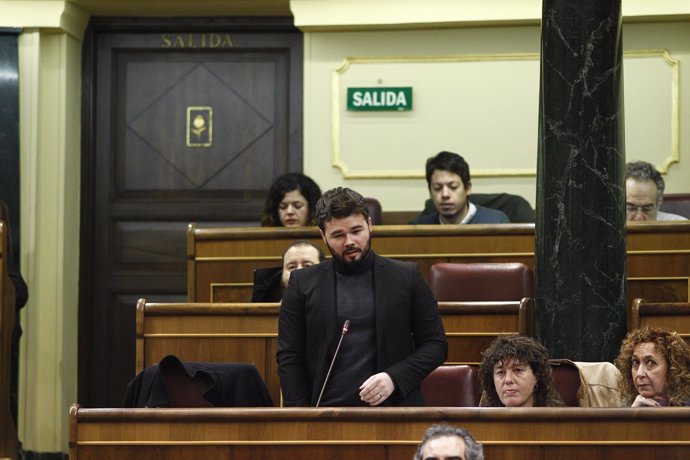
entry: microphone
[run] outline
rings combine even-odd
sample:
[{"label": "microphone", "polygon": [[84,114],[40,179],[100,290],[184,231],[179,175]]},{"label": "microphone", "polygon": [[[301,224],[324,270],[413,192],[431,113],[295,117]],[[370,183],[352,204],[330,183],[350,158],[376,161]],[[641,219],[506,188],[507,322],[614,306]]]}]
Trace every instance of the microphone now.
[{"label": "microphone", "polygon": [[331,362],[324,382],[322,387],[315,407],[319,407],[320,403],[332,369],[334,364],[340,347],[343,339],[346,333],[348,332],[349,328],[350,321],[346,320],[343,325],[340,338],[338,344]]}]

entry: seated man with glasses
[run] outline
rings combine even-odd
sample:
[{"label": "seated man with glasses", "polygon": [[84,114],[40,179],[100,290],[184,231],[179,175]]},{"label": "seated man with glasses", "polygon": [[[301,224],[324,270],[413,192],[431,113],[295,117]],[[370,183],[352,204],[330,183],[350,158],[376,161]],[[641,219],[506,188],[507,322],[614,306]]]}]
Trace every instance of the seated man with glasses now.
[{"label": "seated man with glasses", "polygon": [[626,212],[628,221],[666,221],[687,220],[682,216],[663,212],[659,210],[662,202],[665,185],[664,181],[660,174],[651,163],[642,161],[626,163]]}]

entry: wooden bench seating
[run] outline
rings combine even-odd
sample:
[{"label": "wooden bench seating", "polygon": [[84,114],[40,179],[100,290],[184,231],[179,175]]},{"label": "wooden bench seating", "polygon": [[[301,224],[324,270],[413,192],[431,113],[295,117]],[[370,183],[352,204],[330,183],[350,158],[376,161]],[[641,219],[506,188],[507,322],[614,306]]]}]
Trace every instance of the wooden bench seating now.
[{"label": "wooden bench seating", "polygon": [[[296,240],[306,240],[324,248],[317,227],[293,228],[229,228],[201,229],[190,223],[187,240],[188,276],[188,301],[209,302],[218,298],[225,283],[253,283],[253,268],[280,266],[283,250]],[[521,261],[533,268],[534,240],[534,226],[530,224],[513,224],[501,226],[479,225],[468,226],[459,234],[444,226],[374,226],[374,250],[385,256],[417,262],[424,275],[435,262],[454,261],[458,262],[485,261]]]},{"label": "wooden bench seating", "polygon": [[631,303],[628,309],[628,331],[649,326],[655,326],[678,332],[686,341],[690,343],[690,303],[686,302],[666,303],[650,303],[643,299],[637,298]]},{"label": "wooden bench seating", "polygon": [[443,422],[468,429],[484,446],[485,458],[517,460],[549,459],[570,460],[590,459],[623,460],[634,458],[685,460],[690,457],[690,408],[606,408],[315,408],[231,409],[221,408],[199,409],[82,409],[75,405],[70,410],[69,456],[71,460],[86,460],[111,458],[164,459],[174,460],[191,458],[247,460],[261,458],[328,459],[353,460],[357,459],[388,460],[411,459],[426,427]]},{"label": "wooden bench seating", "polygon": [[[186,303],[177,304],[147,303],[144,298],[137,303],[136,322],[136,373],[155,363],[168,354],[173,354],[186,361],[228,362],[240,362],[253,363],[265,381],[274,402],[281,401],[276,359],[279,304],[262,304],[240,303],[236,304]],[[532,299],[524,299],[519,302],[443,302],[439,306],[449,343],[448,364],[478,364],[481,353],[496,336],[504,334],[533,335],[533,314],[534,304]]]},{"label": "wooden bench seating", "polygon": [[[307,240],[324,247],[316,227],[290,229],[282,228],[225,228],[201,229],[190,223],[187,236],[188,298],[189,302],[233,301],[250,299],[254,268],[279,266],[284,249],[295,240]],[[375,226],[373,247],[380,255],[417,262],[425,277],[431,265],[438,262],[522,262],[534,270],[534,257],[535,247],[534,224],[503,224],[499,225],[435,226]],[[690,287],[690,222],[631,223],[627,228],[627,304],[637,297],[657,302],[688,302]]]}]

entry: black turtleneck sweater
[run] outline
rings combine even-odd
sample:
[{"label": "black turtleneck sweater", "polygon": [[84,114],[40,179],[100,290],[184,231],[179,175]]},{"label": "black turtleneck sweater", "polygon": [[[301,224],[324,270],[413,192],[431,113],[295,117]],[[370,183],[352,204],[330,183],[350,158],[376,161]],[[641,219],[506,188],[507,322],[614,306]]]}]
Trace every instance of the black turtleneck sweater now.
[{"label": "black turtleneck sweater", "polygon": [[370,250],[365,257],[356,263],[347,264],[335,259],[336,312],[339,324],[343,324],[346,319],[350,321],[349,331],[343,339],[321,401],[321,406],[367,406],[359,397],[359,387],[367,378],[376,373],[376,328],[373,267],[374,255]]}]

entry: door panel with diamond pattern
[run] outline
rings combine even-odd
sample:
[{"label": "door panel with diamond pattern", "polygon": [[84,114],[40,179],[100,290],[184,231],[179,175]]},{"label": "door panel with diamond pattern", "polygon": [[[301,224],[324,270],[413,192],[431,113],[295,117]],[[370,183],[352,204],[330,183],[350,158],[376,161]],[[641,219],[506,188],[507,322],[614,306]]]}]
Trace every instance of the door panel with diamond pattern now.
[{"label": "door panel with diamond pattern", "polygon": [[136,29],[125,21],[101,19],[93,23],[85,38],[83,184],[81,293],[79,316],[79,401],[91,407],[113,407],[121,403],[127,382],[134,376],[135,328],[134,314],[136,300],[142,296],[152,301],[178,301],[186,299],[185,237],[187,224],[194,221],[204,225],[257,225],[266,192],[275,178],[285,172],[301,170],[302,35],[288,22],[271,18],[228,21],[226,28],[218,18],[211,21],[201,19],[173,20],[151,20],[149,27],[137,22]]}]

